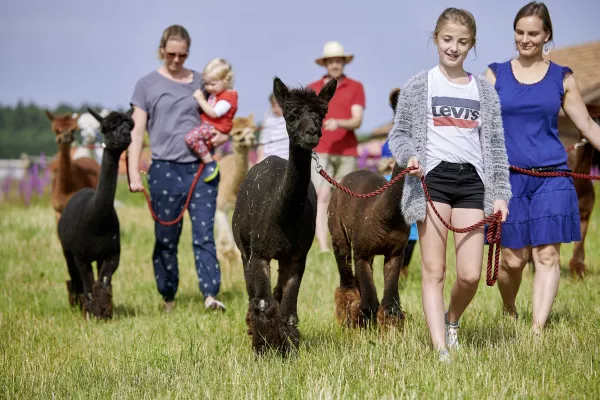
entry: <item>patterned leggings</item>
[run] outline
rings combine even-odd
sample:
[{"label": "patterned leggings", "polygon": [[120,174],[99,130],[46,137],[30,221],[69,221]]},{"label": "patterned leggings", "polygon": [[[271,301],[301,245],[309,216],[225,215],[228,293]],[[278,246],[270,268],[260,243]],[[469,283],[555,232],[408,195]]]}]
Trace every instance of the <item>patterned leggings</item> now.
[{"label": "patterned leggings", "polygon": [[203,122],[200,126],[196,127],[186,134],[185,139],[187,146],[199,156],[202,157],[210,153],[212,147],[211,139],[215,136],[212,132],[211,125]]}]

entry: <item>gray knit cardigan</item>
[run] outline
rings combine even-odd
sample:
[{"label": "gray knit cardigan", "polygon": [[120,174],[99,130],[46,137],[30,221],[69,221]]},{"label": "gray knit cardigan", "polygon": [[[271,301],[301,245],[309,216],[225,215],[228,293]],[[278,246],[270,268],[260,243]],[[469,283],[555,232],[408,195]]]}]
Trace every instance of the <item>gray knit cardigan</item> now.
[{"label": "gray knit cardigan", "polygon": [[[493,205],[495,200],[504,200],[508,202],[511,197],[511,187],[509,181],[509,170],[504,138],[504,132],[498,95],[492,85],[482,76],[473,76],[477,84],[480,98],[481,116],[480,140],[482,147],[484,170],[484,212],[485,216],[493,214]],[[399,166],[406,165],[410,157],[417,156],[424,170],[426,165],[428,85],[428,71],[423,71],[409,79],[402,90],[396,107],[393,127],[389,136],[389,147]],[[410,224],[420,221],[424,221],[426,216],[426,201],[423,188],[419,178],[407,174],[404,185],[403,195],[400,206],[406,222]]]}]

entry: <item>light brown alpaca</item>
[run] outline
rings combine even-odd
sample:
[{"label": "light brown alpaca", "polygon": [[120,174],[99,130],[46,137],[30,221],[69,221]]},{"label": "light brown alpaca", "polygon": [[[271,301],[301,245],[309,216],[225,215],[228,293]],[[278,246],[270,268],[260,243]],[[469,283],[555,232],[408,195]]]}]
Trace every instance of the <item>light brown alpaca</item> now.
[{"label": "light brown alpaca", "polygon": [[69,115],[55,116],[46,109],[46,114],[52,124],[52,130],[55,134],[59,150],[55,164],[51,168],[55,173],[52,181],[51,192],[51,202],[55,212],[57,221],[71,196],[80,189],[88,187],[92,188],[96,188],[98,182],[100,171],[100,166],[95,160],[84,156],[73,161],[71,153],[71,144],[73,140],[74,134],[78,127],[76,116]]},{"label": "light brown alpaca", "polygon": [[215,224],[217,232],[217,256],[220,262],[239,259],[240,255],[235,245],[228,216],[229,212],[232,211],[235,205],[239,188],[248,171],[249,167],[248,151],[252,147],[256,145],[256,139],[255,132],[257,128],[252,112],[248,117],[239,117],[234,119],[233,123],[233,127],[230,134],[232,142],[232,146],[233,152],[222,158],[219,162],[219,166],[221,178],[218,188],[217,207],[215,215]]}]

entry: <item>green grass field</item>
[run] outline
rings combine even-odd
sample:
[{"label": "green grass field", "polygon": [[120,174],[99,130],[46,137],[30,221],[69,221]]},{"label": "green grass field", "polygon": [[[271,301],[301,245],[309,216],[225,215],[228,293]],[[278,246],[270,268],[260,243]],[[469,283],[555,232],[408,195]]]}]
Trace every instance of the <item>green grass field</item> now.
[{"label": "green grass field", "polygon": [[[85,321],[77,310],[68,307],[65,283],[68,274],[55,232],[54,214],[47,200],[37,200],[29,208],[13,204],[0,204],[0,231],[3,239],[0,249],[0,398],[14,399],[43,398],[250,398],[254,399],[287,398],[600,398],[600,209],[594,212],[587,244],[588,280],[581,282],[574,281],[563,266],[561,285],[546,332],[540,338],[530,335],[532,273],[527,269],[517,303],[522,318],[517,322],[501,316],[501,302],[497,287],[487,287],[483,276],[478,293],[461,321],[461,348],[452,365],[441,365],[431,349],[420,301],[420,257],[417,245],[407,281],[402,283],[401,302],[408,315],[404,331],[350,330],[338,327],[333,314],[333,294],[339,280],[333,256],[311,251],[299,298],[301,346],[298,356],[283,360],[273,353],[257,359],[252,352],[244,321],[247,303],[241,265],[224,266],[221,298],[229,307],[225,314],[205,312],[193,265],[189,219],[185,219],[179,257],[181,278],[175,313],[163,314],[152,271],[153,222],[140,194],[129,194],[122,185],[116,197],[126,205],[118,209],[122,232],[122,259],[113,281],[115,316],[111,322]],[[454,260],[449,256],[445,299],[455,278]],[[382,260],[378,256],[375,267],[378,289],[382,289]],[[571,253],[571,245],[563,245],[562,264],[566,265]]]}]

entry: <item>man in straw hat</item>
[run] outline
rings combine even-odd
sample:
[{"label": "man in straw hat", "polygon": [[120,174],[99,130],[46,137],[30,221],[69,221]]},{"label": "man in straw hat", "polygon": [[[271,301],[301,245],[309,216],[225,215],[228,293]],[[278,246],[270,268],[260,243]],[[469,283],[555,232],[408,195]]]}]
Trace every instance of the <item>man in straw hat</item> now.
[{"label": "man in straw hat", "polygon": [[[322,135],[319,145],[315,149],[319,157],[320,163],[327,173],[338,181],[357,167],[357,139],[354,131],[361,126],[365,104],[365,96],[363,86],[360,82],[349,78],[344,74],[344,67],[353,60],[354,55],[345,53],[343,46],[339,42],[331,41],[324,44],[323,55],[315,60],[317,64],[326,68],[327,73],[309,86],[318,93],[325,84],[331,79],[336,79],[338,83],[335,95],[329,103],[328,112],[323,122]],[[331,193],[331,188],[327,182],[313,170],[312,180],[317,191],[318,200],[316,230],[317,239],[322,252],[330,251],[328,226],[327,225],[327,209]]]}]

